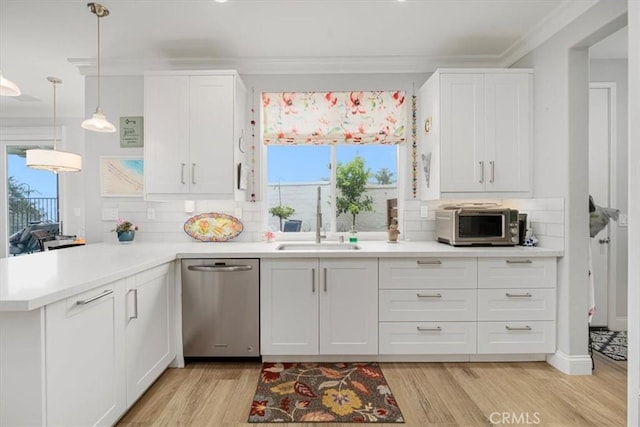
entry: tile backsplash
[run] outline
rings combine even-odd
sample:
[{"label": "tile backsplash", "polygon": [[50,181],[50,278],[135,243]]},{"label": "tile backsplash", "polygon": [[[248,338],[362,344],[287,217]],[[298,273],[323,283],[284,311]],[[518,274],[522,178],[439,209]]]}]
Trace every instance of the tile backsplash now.
[{"label": "tile backsplash", "polygon": [[[238,217],[244,226],[244,231],[234,241],[261,241],[263,237],[263,222],[261,216],[262,202],[248,202],[195,200],[192,212],[185,212],[185,201],[150,202],[139,200],[115,199],[102,202],[103,210],[117,209],[117,217],[127,219],[139,226],[136,239],[148,242],[187,242],[192,240],[183,230],[183,223],[193,215],[205,212],[220,212]],[[539,240],[538,246],[554,249],[564,249],[565,223],[564,198],[540,198],[538,199],[508,199],[503,200],[487,199],[474,199],[473,202],[493,202],[515,208],[527,214],[533,233]],[[439,205],[452,201],[444,200],[424,202],[417,200],[406,200],[402,209],[400,240],[426,241],[435,239],[435,212]],[[115,220],[103,218],[102,223],[103,242],[116,242],[116,235],[110,231],[115,227]],[[148,209],[153,209],[154,219],[148,218]],[[427,217],[422,216],[425,206]]]},{"label": "tile backsplash", "polygon": [[[212,212],[225,213],[237,217],[242,223],[245,229],[234,241],[260,241],[262,237],[262,222],[260,217],[261,203],[226,201],[202,200],[194,201],[192,213],[184,211],[187,205],[184,201],[151,202],[139,200],[133,201],[122,199],[115,199],[111,201],[103,201],[102,206],[103,210],[117,209],[117,217],[129,220],[138,226],[139,230],[136,234],[136,240],[147,242],[188,242],[193,240],[183,230],[184,223],[192,216],[206,212]],[[103,242],[116,242],[116,235],[110,231],[115,227],[115,220],[102,218]],[[148,209],[153,209],[154,219],[148,219]]]},{"label": "tile backsplash", "polygon": [[[503,200],[489,199],[479,199],[469,200],[469,202],[484,202],[500,204],[511,207],[527,214],[533,233],[539,240],[538,246],[554,249],[563,249],[565,231],[564,220],[565,216],[564,207],[564,198],[538,198],[536,199],[508,199]],[[440,200],[425,202],[411,200],[405,201],[403,218],[404,240],[435,240],[435,212],[439,206],[451,202],[461,202],[461,200]],[[423,207],[427,208],[428,213],[426,218],[421,217]]]}]

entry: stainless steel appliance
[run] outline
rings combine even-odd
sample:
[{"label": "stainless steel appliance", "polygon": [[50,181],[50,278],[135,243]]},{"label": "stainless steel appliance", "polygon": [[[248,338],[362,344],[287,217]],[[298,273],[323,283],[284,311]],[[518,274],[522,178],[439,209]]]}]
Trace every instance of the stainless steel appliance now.
[{"label": "stainless steel appliance", "polygon": [[518,245],[524,245],[524,242],[526,238],[527,228],[527,219],[528,215],[525,213],[519,213],[518,216],[519,241]]},{"label": "stainless steel appliance", "polygon": [[495,245],[508,246],[518,245],[519,241],[518,211],[513,209],[499,207],[485,208],[471,208],[460,207],[456,208],[444,209],[436,211],[436,236],[438,241],[455,246],[491,246]]},{"label": "stainless steel appliance", "polygon": [[259,259],[183,259],[181,268],[182,276],[182,321],[184,357],[259,357]]}]

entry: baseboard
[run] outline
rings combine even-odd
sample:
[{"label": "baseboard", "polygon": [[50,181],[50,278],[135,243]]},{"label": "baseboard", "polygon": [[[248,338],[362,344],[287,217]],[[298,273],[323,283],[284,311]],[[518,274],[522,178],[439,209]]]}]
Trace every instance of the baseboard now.
[{"label": "baseboard", "polygon": [[547,363],[549,364],[563,373],[570,375],[592,375],[592,358],[588,355],[571,356],[558,351],[556,353],[547,356]]}]

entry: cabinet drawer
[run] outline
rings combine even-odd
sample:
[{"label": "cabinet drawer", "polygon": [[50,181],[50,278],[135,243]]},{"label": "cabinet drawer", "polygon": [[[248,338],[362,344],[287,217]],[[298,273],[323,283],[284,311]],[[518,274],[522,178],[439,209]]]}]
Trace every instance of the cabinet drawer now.
[{"label": "cabinet drawer", "polygon": [[476,321],[476,290],[468,289],[456,290],[436,289],[430,290],[380,290],[379,321]]},{"label": "cabinet drawer", "polygon": [[480,258],[478,261],[478,288],[552,288],[556,286],[556,257],[546,257],[544,258]]},{"label": "cabinet drawer", "polygon": [[521,353],[554,353],[556,346],[556,325],[554,321],[509,321],[505,322],[478,322],[478,354]]},{"label": "cabinet drawer", "polygon": [[476,354],[476,322],[380,322],[379,327],[379,354]]},{"label": "cabinet drawer", "polygon": [[401,289],[476,288],[477,276],[477,258],[426,258],[412,258],[404,260],[379,259],[380,289]]},{"label": "cabinet drawer", "polygon": [[478,320],[483,321],[514,320],[555,320],[556,293],[556,289],[478,289]]}]

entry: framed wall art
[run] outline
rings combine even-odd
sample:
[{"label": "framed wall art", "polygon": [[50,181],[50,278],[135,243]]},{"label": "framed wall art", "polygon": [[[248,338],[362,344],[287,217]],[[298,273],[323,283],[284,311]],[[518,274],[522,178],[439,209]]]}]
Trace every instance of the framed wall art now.
[{"label": "framed wall art", "polygon": [[100,158],[100,175],[101,195],[104,197],[143,197],[143,184],[144,180],[143,175],[144,166],[142,157],[126,157],[104,156]]}]

